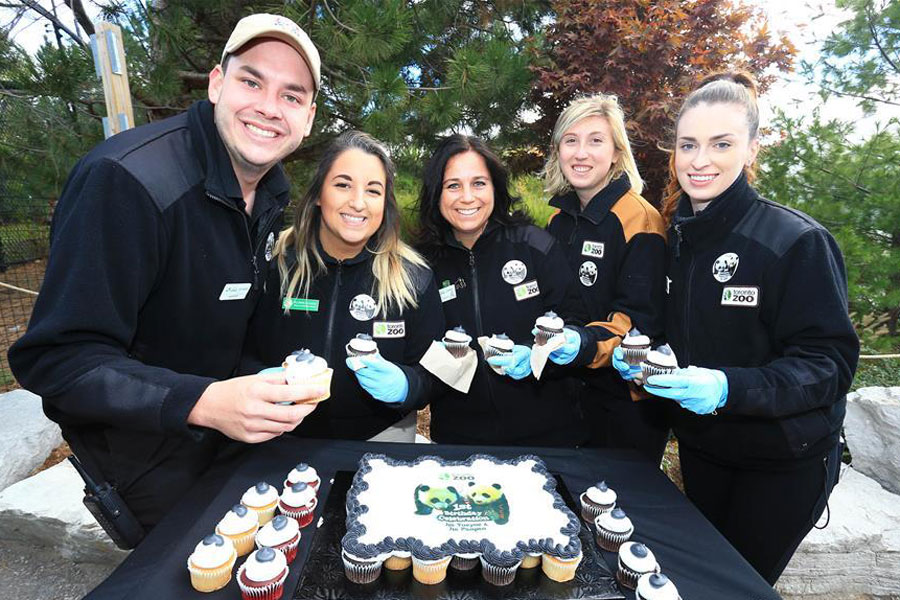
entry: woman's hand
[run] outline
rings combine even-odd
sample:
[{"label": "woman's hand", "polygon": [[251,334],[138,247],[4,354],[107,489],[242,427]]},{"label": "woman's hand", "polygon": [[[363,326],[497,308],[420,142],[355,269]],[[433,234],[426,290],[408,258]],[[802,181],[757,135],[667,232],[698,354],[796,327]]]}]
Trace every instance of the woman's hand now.
[{"label": "woman's hand", "polygon": [[531,348],[523,345],[514,345],[512,352],[504,355],[494,356],[487,359],[488,363],[496,367],[501,367],[504,374],[516,380],[520,380],[529,376],[532,372],[530,362]]},{"label": "woman's hand", "polygon": [[685,369],[678,369],[672,374],[657,375],[649,376],[643,388],[656,395],[674,400],[684,408],[697,414],[709,414],[722,407],[726,404],[728,392],[728,379],[723,371],[690,366]]},{"label": "woman's hand", "polygon": [[[406,399],[409,389],[409,384],[405,373],[396,365],[377,354],[373,356],[355,357],[347,357],[346,362],[347,366],[352,370],[361,386],[375,399],[388,404],[400,404]],[[360,362],[364,367],[359,368]]]}]

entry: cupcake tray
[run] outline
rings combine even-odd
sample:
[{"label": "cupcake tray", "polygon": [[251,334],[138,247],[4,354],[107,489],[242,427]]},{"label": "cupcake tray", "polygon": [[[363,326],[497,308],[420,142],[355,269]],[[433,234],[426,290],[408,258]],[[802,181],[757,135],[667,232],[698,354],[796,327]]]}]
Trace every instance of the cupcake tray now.
[{"label": "cupcake tray", "polygon": [[[582,542],[584,558],[578,568],[574,580],[564,583],[554,582],[543,575],[541,568],[519,569],[512,584],[500,587],[489,584],[482,578],[479,567],[465,573],[448,567],[446,580],[436,585],[424,585],[412,579],[412,568],[401,571],[382,570],[380,577],[374,583],[362,585],[352,583],[345,578],[341,550],[341,540],[346,531],[345,520],[345,501],[354,473],[349,471],[338,471],[321,514],[323,523],[316,531],[308,557],[293,595],[293,600],[517,600],[620,599],[625,597],[618,589],[613,575],[600,555],[589,528],[583,524],[579,536]],[[578,516],[580,510],[560,477],[556,476],[558,491],[570,509]]]}]

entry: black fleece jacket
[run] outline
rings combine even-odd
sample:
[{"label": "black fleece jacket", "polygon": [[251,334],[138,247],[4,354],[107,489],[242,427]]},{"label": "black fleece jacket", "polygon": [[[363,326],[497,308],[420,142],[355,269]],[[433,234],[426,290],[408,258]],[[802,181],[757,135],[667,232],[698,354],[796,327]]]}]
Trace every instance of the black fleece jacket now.
[{"label": "black fleece jacket", "polygon": [[280,228],[290,186],[279,165],[270,170],[257,187],[252,217],[245,216],[241,191],[226,150],[213,123],[213,106],[204,100],[178,116],[117,134],[96,147],[73,168],[53,216],[50,253],[45,279],[26,334],[9,350],[10,365],[21,385],[43,397],[45,414],[68,430],[93,431],[122,467],[119,475],[146,468],[146,460],[167,438],[183,436],[200,440],[205,430],[189,427],[185,419],[208,384],[235,374],[247,325],[265,278],[267,243]]},{"label": "black fleece jacket", "polygon": [[691,365],[723,370],[729,382],[727,402],[715,415],[700,416],[675,408],[673,427],[681,443],[726,462],[743,465],[801,458],[826,449],[835,443],[845,415],[846,396],[858,362],[859,342],[848,315],[845,267],[840,251],[831,234],[808,216],[760,197],[741,175],[732,186],[695,217],[688,198],[682,197],[670,234],[666,334],[682,368]]},{"label": "black fleece jacket", "polygon": [[[242,373],[254,373],[265,367],[277,366],[294,350],[305,348],[325,359],[334,371],[330,398],[321,404],[293,431],[296,435],[324,438],[367,439],[388,427],[414,408],[429,403],[434,385],[433,376],[417,364],[432,342],[442,337],[444,317],[431,269],[407,264],[418,305],[399,312],[395,307],[386,314],[375,312],[376,284],[372,269],[374,255],[367,250],[350,259],[339,261],[327,255],[319,244],[319,250],[327,269],[314,279],[307,298],[286,300],[294,308],[284,312],[285,300],[281,294],[278,269],[271,269],[266,287],[250,326],[241,366]],[[382,357],[400,367],[408,379],[409,388],[406,400],[399,404],[387,404],[373,398],[361,387],[352,371],[345,365],[346,345],[358,332],[373,335]]]},{"label": "black fleece jacket", "polygon": [[576,290],[568,264],[557,241],[546,232],[532,225],[504,225],[491,221],[470,251],[448,234],[441,248],[425,249],[442,293],[446,330],[461,324],[472,337],[479,356],[479,366],[468,394],[463,394],[449,388],[431,403],[431,432],[434,440],[442,443],[519,444],[573,446],[585,441],[586,430],[565,376],[567,370],[549,362],[540,381],[531,376],[519,381],[495,373],[486,363],[475,339],[505,332],[516,344],[532,346],[534,321],[550,309],[572,323],[584,323],[585,310]]}]

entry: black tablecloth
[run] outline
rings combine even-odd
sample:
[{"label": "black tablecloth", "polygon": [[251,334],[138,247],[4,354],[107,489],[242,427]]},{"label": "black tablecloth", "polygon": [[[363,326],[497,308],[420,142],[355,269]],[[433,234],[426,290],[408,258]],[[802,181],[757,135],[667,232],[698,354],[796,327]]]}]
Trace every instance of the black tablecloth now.
[{"label": "black tablecloth", "polygon": [[[646,543],[686,600],[720,600],[729,599],[762,600],[781,598],[743,559],[668,480],[660,470],[630,451],[583,449],[458,446],[298,439],[286,436],[251,449],[228,463],[213,467],[115,571],[87,597],[92,600],[107,599],[141,600],[241,598],[234,579],[224,590],[204,595],[191,589],[186,563],[196,543],[214,530],[216,523],[250,486],[261,480],[280,486],[290,469],[301,460],[316,468],[322,480],[319,507],[330,490],[329,481],[337,470],[355,471],[361,454],[375,451],[402,460],[430,454],[457,460],[479,452],[509,459],[524,454],[537,454],[547,463],[551,471],[561,476],[574,497],[602,478],[618,493],[618,504],[628,513],[636,528],[632,539]],[[314,537],[315,523],[302,531],[301,544],[285,588],[284,599],[291,598]],[[616,568],[616,555],[602,552],[613,574]],[[626,598],[633,598],[633,592],[624,591]]]}]

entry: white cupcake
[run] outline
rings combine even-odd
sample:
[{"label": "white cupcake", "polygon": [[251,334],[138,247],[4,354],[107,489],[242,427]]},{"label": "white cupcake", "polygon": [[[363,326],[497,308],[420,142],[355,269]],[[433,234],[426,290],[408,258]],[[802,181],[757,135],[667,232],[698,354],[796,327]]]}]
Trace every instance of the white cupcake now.
[{"label": "white cupcake", "polygon": [[277,490],[266,482],[262,481],[251,487],[242,495],[241,504],[257,513],[260,526],[264,525],[270,521],[274,515],[279,497]]},{"label": "white cupcake", "polygon": [[286,382],[290,385],[319,385],[326,388],[326,393],[313,399],[303,402],[307,403],[316,403],[327,399],[330,395],[330,387],[333,371],[324,359],[313,354],[308,349],[301,349],[286,357],[283,364]]},{"label": "white cupcake", "polygon": [[235,504],[216,525],[216,533],[230,540],[239,556],[243,556],[251,552],[254,546],[254,538],[259,528],[259,522],[258,513],[241,504]]},{"label": "white cupcake", "polygon": [[187,564],[191,579],[191,585],[199,592],[211,592],[222,588],[230,581],[233,567],[237,558],[237,553],[230,541],[219,534],[213,534],[206,537],[198,544],[188,559]]}]

